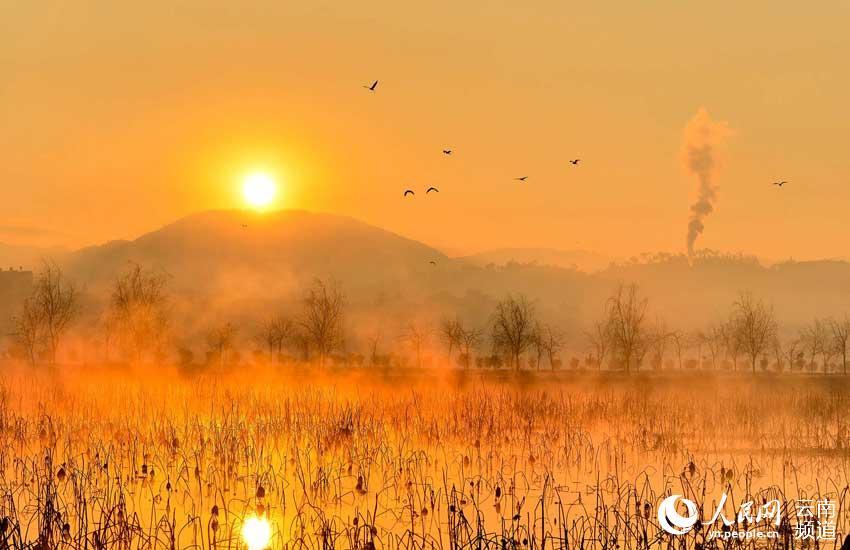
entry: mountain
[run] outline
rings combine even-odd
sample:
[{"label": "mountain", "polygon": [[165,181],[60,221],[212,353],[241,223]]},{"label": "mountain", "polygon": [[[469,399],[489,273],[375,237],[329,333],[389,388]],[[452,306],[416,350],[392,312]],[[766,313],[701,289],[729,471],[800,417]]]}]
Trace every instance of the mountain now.
[{"label": "mountain", "polygon": [[532,300],[541,319],[562,328],[573,345],[583,345],[585,329],[602,316],[607,299],[620,283],[636,282],[649,301],[649,319],[663,318],[670,328],[690,330],[725,320],[740,291],[749,291],[773,304],[783,328],[792,332],[815,317],[840,316],[850,311],[850,263],[841,261],[785,262],[766,267],[754,258],[715,253],[702,254],[690,260],[682,255],[660,254],[599,266],[605,257],[591,253],[537,249],[507,249],[453,260],[427,245],[348,217],[299,211],[284,211],[262,214],[239,211],[214,211],[191,215],[131,241],[116,241],[70,253],[62,263],[68,274],[84,292],[86,313],[96,317],[103,311],[114,279],[132,262],[169,274],[176,324],[186,330],[205,330],[214,323],[233,320],[251,333],[257,322],[276,310],[294,314],[304,290],[316,277],[337,279],[346,295],[352,332],[381,330],[387,338],[396,338],[402,326],[419,317],[434,327],[441,316],[456,316],[485,329],[497,301],[509,294],[524,294]]},{"label": "mountain", "polygon": [[78,251],[71,256],[67,264],[69,272],[91,291],[103,290],[131,261],[149,268],[162,269],[172,277],[174,290],[180,295],[204,297],[233,296],[252,298],[284,294],[308,284],[315,277],[332,278],[345,282],[346,287],[357,293],[408,280],[414,274],[432,269],[431,261],[442,262],[448,260],[443,254],[423,244],[347,217],[293,210],[261,214],[242,211],[210,211],[189,216],[131,241],[116,241]]},{"label": "mountain", "polygon": [[498,248],[459,258],[478,266],[486,266],[491,264],[497,266],[506,265],[510,263],[529,264],[577,269],[586,272],[594,272],[605,268],[612,262],[612,258],[595,252],[583,250],[564,250],[548,248]]}]

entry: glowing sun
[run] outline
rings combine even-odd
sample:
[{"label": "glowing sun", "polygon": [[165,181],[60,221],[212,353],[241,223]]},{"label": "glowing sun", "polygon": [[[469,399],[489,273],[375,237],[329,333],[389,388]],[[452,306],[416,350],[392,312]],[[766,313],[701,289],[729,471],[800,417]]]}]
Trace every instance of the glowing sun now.
[{"label": "glowing sun", "polygon": [[245,177],[242,183],[242,191],[243,197],[247,204],[252,207],[257,209],[261,209],[270,205],[274,199],[277,193],[277,186],[274,180],[270,175],[263,173],[254,173]]},{"label": "glowing sun", "polygon": [[263,550],[267,548],[270,542],[272,533],[270,524],[266,519],[255,516],[250,516],[244,523],[242,529],[242,536],[249,550]]}]

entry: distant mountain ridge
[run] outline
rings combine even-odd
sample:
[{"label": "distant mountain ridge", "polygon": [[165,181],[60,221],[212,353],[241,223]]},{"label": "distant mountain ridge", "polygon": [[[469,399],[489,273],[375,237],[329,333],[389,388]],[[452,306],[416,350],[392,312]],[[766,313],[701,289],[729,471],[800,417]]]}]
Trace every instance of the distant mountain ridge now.
[{"label": "distant mountain ridge", "polygon": [[537,264],[543,266],[550,266],[566,268],[572,268],[587,272],[594,272],[605,268],[615,259],[603,254],[585,250],[566,250],[551,248],[517,248],[502,248],[489,250],[458,258],[484,267],[489,264],[500,265],[505,265],[512,262],[523,264]]},{"label": "distant mountain ridge", "polygon": [[191,215],[131,241],[117,241],[76,251],[68,260],[68,269],[85,284],[97,288],[111,279],[129,262],[162,269],[171,275],[180,289],[193,293],[237,291],[243,286],[255,291],[267,292],[305,282],[315,277],[333,277],[356,286],[374,287],[386,281],[408,276],[412,272],[430,269],[430,261],[446,261],[446,256],[431,247],[348,217],[291,210],[260,214],[234,210],[230,211],[212,211]]},{"label": "distant mountain ridge", "polygon": [[[818,317],[836,316],[850,313],[850,263],[840,261],[784,262],[766,267],[753,257],[715,253],[703,254],[691,260],[682,255],[656,254],[618,263],[590,252],[543,249],[505,249],[452,259],[432,247],[349,217],[292,210],[259,214],[242,211],[213,211],[190,215],[131,241],[115,241],[70,253],[60,262],[92,303],[87,311],[102,311],[115,277],[132,262],[168,273],[174,302],[180,302],[186,323],[199,326],[234,318],[253,322],[276,310],[292,311],[307,285],[316,277],[337,279],[347,296],[354,325],[401,324],[419,316],[433,321],[445,315],[457,315],[485,328],[496,302],[508,294],[524,294],[533,300],[541,317],[562,327],[578,341],[591,322],[601,317],[605,301],[618,284],[636,282],[650,301],[650,316],[662,316],[671,327],[690,329],[723,320],[740,291],[750,291],[775,305],[776,312],[785,327],[794,327]],[[591,270],[589,263],[605,261],[607,266]],[[587,260],[582,271],[577,260]]]}]

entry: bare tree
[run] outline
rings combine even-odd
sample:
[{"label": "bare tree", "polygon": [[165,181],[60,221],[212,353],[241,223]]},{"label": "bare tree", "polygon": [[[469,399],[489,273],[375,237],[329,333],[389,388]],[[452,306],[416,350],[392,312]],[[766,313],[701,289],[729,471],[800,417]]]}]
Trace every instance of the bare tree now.
[{"label": "bare tree", "polygon": [[609,323],[607,319],[602,321],[596,321],[593,326],[592,330],[585,333],[586,338],[593,351],[593,360],[600,371],[605,358],[610,348],[612,337]]},{"label": "bare tree", "polygon": [[440,337],[447,347],[448,353],[448,360],[451,362],[453,350],[460,345],[463,329],[462,325],[457,318],[453,319],[445,318],[440,322]]},{"label": "bare tree", "polygon": [[282,353],[283,347],[293,335],[294,326],[292,321],[283,315],[278,315],[268,319],[261,325],[256,339],[268,350],[270,362],[274,362],[275,355],[279,358]]},{"label": "bare tree", "polygon": [[264,346],[267,349],[269,361],[273,362],[275,349],[277,344],[277,337],[276,328],[274,324],[274,318],[264,321],[260,326],[256,338],[257,342]]},{"label": "bare tree", "polygon": [[707,330],[698,332],[696,336],[700,344],[707,347],[711,356],[712,364],[712,369],[717,369],[717,361],[723,351],[724,341],[724,337],[723,326],[719,327],[715,325],[711,325]]},{"label": "bare tree", "polygon": [[774,341],[777,333],[777,325],[772,307],[767,305],[760,299],[756,300],[750,292],[742,292],[737,300],[733,305],[733,310],[731,320],[732,326],[743,351],[750,361],[753,373],[755,373],[757,361]]},{"label": "bare tree", "polygon": [[556,328],[549,324],[543,326],[542,335],[543,347],[548,357],[550,369],[555,370],[555,361],[561,348],[563,347],[564,339],[563,333]]},{"label": "bare tree", "polygon": [[674,345],[676,351],[678,368],[681,370],[683,366],[683,351],[687,343],[687,336],[683,332],[679,330],[675,330],[670,333],[670,337]]},{"label": "bare tree", "polygon": [[61,269],[54,263],[45,261],[42,270],[36,279],[33,293],[30,298],[31,304],[36,310],[42,326],[41,331],[52,364],[56,365],[57,351],[61,340],[78,311],[78,295],[75,286],[65,278]]},{"label": "bare tree", "polygon": [[301,324],[307,341],[319,355],[319,364],[324,364],[325,359],[329,354],[342,345],[343,339],[343,317],[346,300],[344,295],[336,282],[332,281],[326,282],[317,278],[306,294],[303,302],[304,308],[303,317]]},{"label": "bare tree", "polygon": [[657,370],[663,369],[664,361],[671,339],[671,334],[665,322],[661,317],[657,317],[653,325],[649,330],[648,335],[648,348],[652,354],[651,358],[653,368]]},{"label": "bare tree", "polygon": [[300,353],[301,360],[306,361],[310,360],[311,352],[311,338],[302,325],[298,325],[293,332],[292,339],[294,346]]},{"label": "bare tree", "polygon": [[801,339],[797,338],[793,338],[783,343],[781,339],[777,337],[774,342],[773,348],[776,359],[781,371],[784,365],[787,364],[789,372],[793,372],[795,364],[801,361],[803,353]]},{"label": "bare tree", "polygon": [[20,314],[13,319],[14,330],[12,334],[15,342],[22,350],[31,366],[37,365],[39,354],[43,348],[45,343],[43,331],[44,328],[40,310],[31,296],[24,300]]},{"label": "bare tree", "polygon": [[734,370],[737,371],[737,362],[742,350],[742,344],[740,335],[734,322],[730,320],[719,327],[718,335],[721,339],[724,352],[726,359],[731,361]]},{"label": "bare tree", "polygon": [[850,318],[845,314],[844,318],[839,320],[834,319],[830,319],[829,323],[832,335],[833,345],[834,349],[841,357],[842,361],[843,373],[847,375],[848,342],[850,339]]},{"label": "bare tree", "polygon": [[492,319],[491,330],[493,342],[495,348],[508,354],[512,365],[516,369],[520,369],[520,357],[533,342],[533,334],[535,323],[533,305],[523,296],[514,297],[509,295],[506,299],[498,303]]},{"label": "bare tree", "polygon": [[369,350],[369,358],[371,366],[376,366],[378,363],[379,353],[379,347],[382,338],[382,334],[380,330],[375,330],[367,335],[367,339]]},{"label": "bare tree", "polygon": [[430,328],[426,325],[411,321],[405,327],[400,338],[409,345],[413,350],[415,354],[418,368],[422,368],[422,349],[427,345],[431,332]]},{"label": "bare tree", "polygon": [[460,336],[464,359],[464,366],[469,368],[472,358],[472,352],[480,344],[483,335],[481,330],[474,328],[466,328],[461,324],[461,334]]},{"label": "bare tree", "polygon": [[142,359],[146,351],[156,353],[162,349],[168,329],[169,320],[167,287],[168,277],[164,272],[149,271],[134,263],[130,268],[116,279],[113,287],[107,321],[108,330],[115,330],[127,354],[137,361]]},{"label": "bare tree", "polygon": [[648,340],[648,333],[645,322],[648,300],[640,296],[638,287],[635,283],[627,286],[621,284],[618,289],[608,300],[608,322],[614,350],[619,353],[627,373],[633,364],[637,367],[639,360],[646,351]]},{"label": "bare tree", "polygon": [[543,355],[545,351],[543,332],[542,324],[538,321],[535,321],[531,333],[531,340],[530,347],[534,352],[533,357],[529,359],[529,367],[533,366],[535,369],[539,370]]},{"label": "bare tree", "polygon": [[207,333],[207,343],[213,353],[217,356],[222,367],[226,364],[228,353],[232,350],[238,330],[229,322],[222,325],[215,327]]},{"label": "bare tree", "polygon": [[[808,367],[811,372],[816,371],[816,359],[818,355],[826,356],[832,346],[830,329],[827,323],[820,319],[814,319],[810,325],[802,329],[800,335],[800,340],[808,358]],[[825,362],[823,366],[825,373],[827,367]]]}]

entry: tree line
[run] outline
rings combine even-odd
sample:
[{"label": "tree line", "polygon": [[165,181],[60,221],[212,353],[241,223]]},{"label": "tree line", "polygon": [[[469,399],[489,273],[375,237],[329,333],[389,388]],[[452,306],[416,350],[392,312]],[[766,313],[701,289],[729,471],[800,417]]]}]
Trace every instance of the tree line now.
[{"label": "tree line", "polygon": [[[727,320],[693,332],[669,329],[662,317],[649,315],[649,301],[635,284],[619,284],[605,303],[602,316],[574,338],[584,348],[584,358],[572,357],[568,367],[630,372],[666,369],[709,369],[814,372],[847,371],[850,317],[815,319],[793,336],[781,337],[773,306],[745,291],[731,304]],[[447,363],[464,368],[563,369],[562,356],[568,337],[559,327],[542,321],[533,302],[523,295],[508,295],[497,302],[487,322],[480,327],[457,316],[444,316],[435,326],[411,320],[405,323],[396,338],[408,349],[410,361],[421,368],[438,343]],[[294,311],[271,315],[246,331],[257,355],[263,355],[269,363],[286,359],[323,364],[329,361],[359,365],[388,366],[402,362],[395,353],[381,353],[382,335],[378,332],[362,336],[356,346],[347,337],[347,299],[338,281],[317,279],[305,289]],[[174,346],[172,303],[168,274],[133,264],[115,278],[99,322],[104,357],[108,359],[114,354],[131,362],[165,361],[176,350],[181,364],[193,363],[195,354],[186,346]],[[59,346],[81,313],[81,292],[56,263],[46,262],[35,278],[31,294],[25,298],[13,320],[13,353],[34,365],[41,362],[57,364]],[[205,329],[206,362],[225,365],[238,360],[240,328],[230,321]],[[351,352],[357,346],[366,353]]]}]

